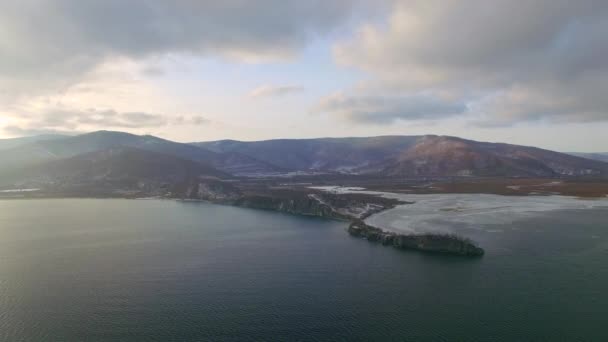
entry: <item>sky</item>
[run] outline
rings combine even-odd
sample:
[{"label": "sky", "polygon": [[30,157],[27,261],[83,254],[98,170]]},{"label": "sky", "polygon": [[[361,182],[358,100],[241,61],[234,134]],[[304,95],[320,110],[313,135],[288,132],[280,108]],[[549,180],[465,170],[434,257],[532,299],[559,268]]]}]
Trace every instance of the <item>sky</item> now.
[{"label": "sky", "polygon": [[5,0],[0,3],[0,139],[48,133],[75,134],[105,129],[152,135],[183,142],[228,139],[247,140],[355,136],[441,134],[485,141],[499,141],[565,151],[608,152],[608,1],[598,0],[538,0],[534,1],[486,0],[226,0],[220,1],[166,0]]}]

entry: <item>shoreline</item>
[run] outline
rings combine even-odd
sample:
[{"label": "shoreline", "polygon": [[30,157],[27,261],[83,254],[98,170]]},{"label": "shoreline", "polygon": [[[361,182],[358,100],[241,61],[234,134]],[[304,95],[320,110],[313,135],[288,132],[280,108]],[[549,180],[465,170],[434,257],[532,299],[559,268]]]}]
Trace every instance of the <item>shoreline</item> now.
[{"label": "shoreline", "polygon": [[[437,204],[432,200],[427,205],[423,197],[438,195],[458,195],[453,193],[405,193],[397,191],[384,191],[349,185],[306,185],[299,186],[260,184],[253,186],[249,184],[206,180],[169,188],[162,192],[132,189],[72,189],[68,190],[56,189],[43,189],[39,191],[0,193],[0,200],[65,199],[117,199],[140,200],[172,200],[178,202],[199,202],[286,213],[293,215],[326,219],[348,223],[345,231],[352,236],[366,239],[370,242],[398,248],[427,252],[465,256],[482,256],[485,251],[479,245],[448,229],[444,230],[404,229],[374,218],[392,209],[398,210],[408,217],[415,218],[420,212],[438,210],[443,213],[457,211],[450,202],[436,209]],[[553,197],[584,201],[589,200],[603,200],[604,198],[584,198],[554,194],[520,196],[524,198],[542,198]],[[506,198],[510,195],[480,193],[479,194]],[[473,195],[468,192],[460,195]],[[476,210],[474,203],[472,209]]]},{"label": "shoreline", "polygon": [[[30,196],[20,196],[0,197],[0,200],[73,199],[113,199],[136,200],[171,200],[177,202],[196,202],[286,213],[292,215],[321,218],[327,220],[341,221],[349,224],[345,231],[352,236],[365,238],[370,242],[380,242],[384,245],[390,245],[396,248],[414,250],[425,252],[463,256],[481,256],[485,252],[471,241],[460,237],[434,234],[398,234],[365,224],[364,220],[374,215],[394,208],[399,205],[406,205],[412,203],[384,197],[380,195],[358,194],[337,194],[307,193],[303,198],[301,193],[293,192],[291,197],[283,197],[267,195],[245,195],[233,200],[217,200],[201,198],[186,198],[159,196],[137,197],[113,196]],[[335,207],[331,204],[337,204],[342,205]]]},{"label": "shoreline", "polygon": [[[314,217],[349,223],[345,231],[353,237],[363,238],[372,243],[380,243],[385,246],[435,253],[465,256],[481,256],[486,252],[475,242],[450,231],[401,230],[396,227],[388,226],[373,218],[391,209],[411,211],[410,215],[414,215],[422,210],[434,210],[432,201],[427,208],[424,200],[416,198],[437,195],[457,195],[452,193],[440,194],[408,194],[388,192],[370,191],[359,187],[329,186],[321,187],[259,188],[255,189],[237,188],[224,184],[211,186],[207,183],[194,184],[185,191],[169,193],[162,195],[130,192],[112,193],[68,193],[56,191],[46,191],[23,193],[15,193],[10,196],[0,194],[0,200],[71,199],[114,199],[137,200],[170,200],[178,202],[199,202],[278,212],[307,217]],[[535,196],[539,198],[548,197],[566,198],[579,201],[594,200],[603,200],[603,198],[593,199],[559,195]],[[501,197],[512,197],[492,194],[480,194]],[[452,212],[444,208],[438,208],[443,212]],[[416,195],[411,198],[406,195]]]}]

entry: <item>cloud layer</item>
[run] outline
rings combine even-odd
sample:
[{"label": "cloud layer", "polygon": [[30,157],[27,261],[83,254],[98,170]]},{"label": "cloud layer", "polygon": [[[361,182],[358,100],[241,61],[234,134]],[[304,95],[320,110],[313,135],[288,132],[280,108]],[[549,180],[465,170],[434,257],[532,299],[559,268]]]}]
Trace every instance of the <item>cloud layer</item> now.
[{"label": "cloud layer", "polygon": [[[0,3],[0,123],[9,126],[5,131],[13,135],[37,132],[108,128],[121,129],[135,129],[161,126],[165,124],[199,126],[210,122],[203,116],[179,117],[177,113],[151,114],[159,106],[162,111],[179,106],[179,99],[155,91],[152,80],[167,76],[167,71],[158,63],[175,58],[224,60],[236,63],[270,62],[293,60],[305,46],[319,37],[324,37],[349,20],[359,1],[339,0],[272,0],[250,1],[236,0],[214,1],[115,0],[93,1],[69,0],[8,0]],[[277,96],[298,91],[297,86],[257,89],[256,96]],[[90,107],[121,108],[90,112]],[[198,112],[201,108],[192,108],[189,112]]]},{"label": "cloud layer", "polygon": [[93,1],[67,0],[24,0],[20,1],[4,1],[0,6],[0,86],[10,92],[31,92],[35,88],[52,89],[75,82],[83,72],[90,70],[107,58],[116,57],[141,58],[175,53],[202,56],[219,56],[240,61],[259,61],[291,58],[310,40],[333,30],[349,17],[356,2],[344,0],[320,1],[273,0],[251,1],[236,0],[214,1],[115,0]]},{"label": "cloud layer", "polygon": [[[232,130],[255,115],[262,129],[271,124],[293,126],[313,136],[320,125],[304,123],[302,107],[331,114],[310,119],[322,124],[329,122],[341,127],[336,118],[365,125],[343,125],[354,132],[373,122],[388,132],[387,125],[399,122],[467,122],[486,127],[505,127],[528,122],[582,123],[608,122],[608,2],[601,0],[541,0],[521,2],[506,0],[310,0],[211,1],[117,0],[93,1],[69,0],[9,0],[0,2],[0,126],[7,126],[4,132],[17,135],[35,132],[92,130],[105,128],[139,131],[171,125],[194,134],[203,134],[200,126],[227,121]],[[245,95],[251,100],[246,113],[238,103]],[[302,93],[306,85],[306,92],[275,104],[271,99]],[[253,131],[246,126],[239,133]],[[333,49],[333,60],[326,55]]]},{"label": "cloud layer", "polygon": [[202,116],[184,116],[170,117],[159,114],[143,112],[118,112],[112,109],[96,110],[98,109],[79,110],[63,108],[52,108],[40,112],[30,113],[14,114],[14,116],[20,118],[21,125],[9,125],[4,128],[4,131],[12,135],[26,135],[51,133],[84,132],[97,129],[104,128],[123,130],[127,129],[143,129],[156,128],[168,125],[203,125],[211,122]]},{"label": "cloud layer", "polygon": [[456,101],[444,100],[430,96],[421,95],[415,96],[350,96],[342,94],[337,94],[323,98],[317,110],[334,114],[355,122],[381,124],[389,124],[399,120],[415,121],[420,120],[435,120],[445,118],[464,113],[467,110],[465,104]]},{"label": "cloud layer", "polygon": [[387,92],[399,92],[406,95],[402,98],[404,113],[412,106],[408,102],[410,94],[420,92],[442,94],[467,99],[480,123],[488,125],[507,125],[521,121],[544,120],[559,122],[608,120],[608,98],[602,94],[608,86],[608,2],[597,0],[568,1],[564,0],[545,0],[522,2],[503,0],[474,0],[452,1],[427,0],[423,1],[397,1],[386,26],[364,25],[353,40],[337,45],[333,52],[338,63],[366,70],[374,77],[371,83]]}]

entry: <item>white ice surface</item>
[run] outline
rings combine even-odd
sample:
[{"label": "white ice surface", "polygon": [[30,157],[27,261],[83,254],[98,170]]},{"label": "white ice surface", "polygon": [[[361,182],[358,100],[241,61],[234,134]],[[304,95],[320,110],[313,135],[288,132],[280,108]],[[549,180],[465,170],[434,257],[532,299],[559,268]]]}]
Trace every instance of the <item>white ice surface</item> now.
[{"label": "white ice surface", "polygon": [[366,191],[360,191],[352,188],[332,187],[325,187],[321,189],[337,193],[359,193],[376,194],[415,203],[401,205],[374,215],[365,220],[369,224],[390,231],[406,233],[439,232],[457,232],[459,227],[476,228],[489,230],[488,225],[500,225],[509,224],[515,221],[558,210],[579,210],[599,208],[608,208],[608,198],[594,199],[580,199],[575,197],[559,196],[506,196],[487,194],[401,194]]}]

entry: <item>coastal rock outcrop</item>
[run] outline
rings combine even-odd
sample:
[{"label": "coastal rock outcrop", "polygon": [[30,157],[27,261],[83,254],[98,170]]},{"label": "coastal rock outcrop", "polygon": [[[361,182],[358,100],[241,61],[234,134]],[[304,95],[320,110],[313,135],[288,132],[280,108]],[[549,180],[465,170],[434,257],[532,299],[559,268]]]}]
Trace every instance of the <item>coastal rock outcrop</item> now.
[{"label": "coastal rock outcrop", "polygon": [[227,182],[216,180],[199,180],[188,187],[185,192],[185,197],[191,199],[198,199],[210,201],[215,203],[224,204],[230,203],[242,197],[242,192],[236,187]]},{"label": "coastal rock outcrop", "polygon": [[339,195],[310,191],[282,190],[278,191],[251,193],[245,194],[233,202],[233,205],[244,207],[259,209],[271,210],[293,214],[309,216],[313,216],[346,221],[351,221],[354,219],[362,219],[380,211],[392,208],[396,205],[402,203],[397,200],[362,194],[343,194]]},{"label": "coastal rock outcrop", "polygon": [[348,229],[349,234],[358,237],[366,238],[369,242],[379,242],[385,245],[401,249],[410,249],[428,252],[467,256],[482,256],[485,251],[471,240],[454,235],[429,233],[423,234],[400,234],[385,231],[379,228],[368,225],[361,220],[355,220],[350,225]]},{"label": "coastal rock outcrop", "polygon": [[281,197],[277,197],[261,195],[250,195],[239,198],[234,204],[238,206],[259,209],[270,210],[300,215],[310,216],[314,216],[337,219],[346,219],[337,213],[327,204],[305,196]]}]

